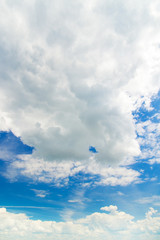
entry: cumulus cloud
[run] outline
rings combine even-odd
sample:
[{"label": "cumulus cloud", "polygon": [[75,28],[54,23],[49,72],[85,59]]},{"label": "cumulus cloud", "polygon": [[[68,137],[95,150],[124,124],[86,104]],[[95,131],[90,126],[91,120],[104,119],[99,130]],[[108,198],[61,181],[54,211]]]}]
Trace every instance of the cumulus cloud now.
[{"label": "cumulus cloud", "polygon": [[150,105],[150,99],[152,95],[157,93],[159,89],[159,33],[158,28],[160,20],[156,11],[158,2],[149,0],[140,2],[124,0],[113,1],[109,0],[66,1],[62,0],[58,2],[46,0],[45,2],[33,0],[33,1],[14,2],[2,0],[0,4],[1,14],[0,33],[2,37],[0,41],[1,64],[0,75],[1,86],[0,93],[0,128],[5,131],[11,129],[16,136],[21,136],[24,143],[35,147],[34,157],[37,157],[52,161],[80,161],[88,159],[90,155],[89,146],[94,146],[98,152],[96,156],[99,162],[106,162],[110,164],[131,163],[134,157],[140,154],[139,146],[135,132],[135,125],[132,115],[132,110],[140,106],[143,101],[148,109]]},{"label": "cumulus cloud", "polygon": [[[58,240],[63,238],[65,240],[73,239],[80,240],[93,239],[98,240],[100,239],[105,240],[106,238],[110,240],[111,239],[136,240],[138,235],[138,240],[149,239],[154,240],[158,238],[160,231],[160,218],[156,210],[150,208],[146,215],[144,219],[140,220],[134,220],[133,216],[124,212],[118,211],[116,206],[107,206],[109,207],[103,207],[111,211],[110,213],[102,213],[96,212],[82,219],[74,220],[63,222],[47,221],[33,220],[28,217],[24,214],[16,214],[8,212],[5,208],[0,208],[0,235],[2,239],[9,240],[12,238],[14,240],[25,239],[43,240],[56,239]],[[112,211],[113,207],[117,211]]]},{"label": "cumulus cloud", "polygon": [[108,206],[104,207],[102,207],[101,210],[106,211],[112,212],[112,213],[117,211],[118,207],[117,209],[117,206],[109,205],[111,206],[106,207]]}]

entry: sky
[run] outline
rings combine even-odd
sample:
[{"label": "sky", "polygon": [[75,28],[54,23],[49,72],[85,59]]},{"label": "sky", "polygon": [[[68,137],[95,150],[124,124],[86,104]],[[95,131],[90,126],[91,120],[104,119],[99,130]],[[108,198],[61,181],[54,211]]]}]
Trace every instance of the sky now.
[{"label": "sky", "polygon": [[0,123],[0,239],[7,240],[112,240],[158,240],[160,235],[160,85],[160,2],[156,0],[115,0],[56,0],[0,0],[0,7]]}]

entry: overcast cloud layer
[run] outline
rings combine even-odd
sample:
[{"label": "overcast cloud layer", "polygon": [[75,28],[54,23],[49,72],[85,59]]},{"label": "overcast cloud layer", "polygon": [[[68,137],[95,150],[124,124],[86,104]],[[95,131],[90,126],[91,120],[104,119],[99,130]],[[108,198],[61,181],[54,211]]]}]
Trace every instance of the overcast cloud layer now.
[{"label": "overcast cloud layer", "polygon": [[9,1],[1,0],[0,5],[1,12],[0,33],[1,37],[0,44],[0,79],[1,83],[0,94],[0,130],[11,130],[17,136],[21,137],[23,142],[36,148],[34,155],[45,160],[57,161],[64,160],[80,161],[89,159],[89,146],[95,146],[98,152],[96,156],[99,162],[106,162],[110,164],[127,164],[132,162],[134,157],[140,154],[139,146],[135,132],[135,125],[131,112],[136,109],[145,101],[145,106],[149,109],[151,97],[158,92],[160,81],[158,76],[160,72],[159,67],[160,35],[158,31],[160,20],[159,10],[160,6],[158,1],[147,0],[143,1],[118,0],[118,1],[105,0],[69,1],[61,0],[57,2],[48,0],[44,1]]}]

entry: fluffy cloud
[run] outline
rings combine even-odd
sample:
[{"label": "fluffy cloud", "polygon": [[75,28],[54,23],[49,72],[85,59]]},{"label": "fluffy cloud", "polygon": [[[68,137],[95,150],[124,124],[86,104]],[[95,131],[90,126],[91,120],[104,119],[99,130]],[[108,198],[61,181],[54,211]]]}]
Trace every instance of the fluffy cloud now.
[{"label": "fluffy cloud", "polygon": [[32,158],[32,155],[19,155],[19,160],[15,160],[8,165],[8,169],[3,175],[8,178],[12,181],[16,181],[20,176],[28,178],[38,182],[42,182],[49,183],[54,182],[58,186],[64,185],[68,183],[70,177],[74,177],[78,173],[88,174],[92,175],[92,179],[88,178],[87,177],[85,185],[88,184],[88,185],[92,184],[101,185],[109,185],[114,186],[119,185],[124,186],[128,185],[132,183],[137,183],[141,182],[140,175],[141,175],[138,171],[125,167],[119,167],[103,166],[95,161],[94,158],[90,159],[90,163],[72,162],[73,161],[65,162],[47,162],[42,159]]},{"label": "fluffy cloud", "polygon": [[124,0],[113,1],[109,0],[91,1],[67,1],[62,0],[58,2],[46,0],[45,2],[33,0],[33,1],[14,2],[2,0],[0,4],[1,14],[0,33],[2,37],[0,41],[0,51],[1,55],[0,66],[0,79],[1,83],[0,96],[0,130],[6,130],[10,129],[27,144],[35,147],[34,156],[48,160],[60,161],[65,160],[85,160],[89,158],[88,146],[94,146],[100,152],[96,155],[99,161],[111,164],[130,163],[133,157],[138,155],[140,151],[135,132],[135,124],[132,117],[132,110],[138,107],[144,100],[147,108],[149,105],[151,96],[159,91],[159,33],[158,28],[160,20],[156,11],[158,2],[149,0],[140,2]]},{"label": "fluffy cloud", "polygon": [[1,66],[0,79],[1,83],[0,98],[0,110],[1,116],[0,127],[3,131],[10,129],[26,143],[36,148],[34,155],[47,160],[85,160],[89,158],[89,153],[88,149],[90,145],[94,146],[98,151],[97,157],[99,161],[107,162],[111,164],[129,162],[140,153],[138,141],[136,140],[135,127],[131,112],[143,102],[149,107],[150,99],[153,94],[157,93],[159,84],[159,35],[157,28],[160,20],[156,12],[158,2],[149,1],[133,2],[120,0],[116,2],[108,0],[94,1],[72,1],[66,2],[62,0],[58,3],[54,1],[26,1],[22,4],[18,1],[13,2],[3,0],[0,7],[3,20],[0,25],[0,31],[2,38],[0,42],[1,60]]},{"label": "fluffy cloud", "polygon": [[64,240],[68,240],[72,238],[79,240],[93,239],[97,240],[102,239],[112,239],[116,240],[118,239],[133,240],[137,239],[137,234],[139,240],[148,239],[157,239],[160,231],[160,218],[156,211],[152,208],[146,213],[146,217],[141,220],[135,221],[133,216],[124,212],[118,211],[116,206],[110,206],[101,208],[110,212],[109,213],[97,212],[87,216],[83,219],[79,219],[74,221],[62,222],[48,221],[32,220],[24,214],[16,214],[8,212],[5,208],[0,208],[0,235],[2,239],[8,240],[12,239],[14,240],[25,239],[44,240],[54,239],[58,240],[63,238]]},{"label": "fluffy cloud", "polygon": [[118,206],[109,205],[111,206],[102,207],[101,210],[111,212],[116,212],[118,208],[116,207]]},{"label": "fluffy cloud", "polygon": [[153,115],[149,120],[143,121],[138,122],[136,125],[137,132],[139,136],[138,139],[140,146],[141,144],[142,149],[140,157],[144,159],[148,159],[148,161],[150,164],[159,163],[160,161],[160,150],[159,152],[160,146],[159,140],[160,134],[160,129],[159,118],[159,114],[153,114]]}]

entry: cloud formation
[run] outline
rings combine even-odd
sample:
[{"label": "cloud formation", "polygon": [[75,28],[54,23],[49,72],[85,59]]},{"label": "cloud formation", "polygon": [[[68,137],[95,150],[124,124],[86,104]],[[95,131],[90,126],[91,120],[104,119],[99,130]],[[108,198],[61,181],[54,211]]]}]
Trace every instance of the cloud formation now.
[{"label": "cloud formation", "polygon": [[117,240],[117,239],[130,240],[136,240],[138,235],[138,240],[149,239],[154,240],[158,239],[160,231],[160,218],[156,210],[150,208],[146,215],[144,219],[140,220],[134,220],[133,216],[124,212],[118,211],[116,206],[109,206],[100,209],[109,211],[110,213],[96,212],[81,219],[64,222],[47,221],[33,220],[28,217],[24,214],[16,214],[8,212],[5,208],[0,208],[0,236],[2,239],[9,240],[12,238],[14,240],[19,240],[23,238],[25,240],[30,239],[39,240],[52,239],[59,240],[63,238],[65,240],[73,239],[78,240],[89,240],[93,239],[98,240],[100,239],[105,240],[106,238],[110,240],[112,239]]},{"label": "cloud formation", "polygon": [[33,189],[31,189],[35,194],[37,197],[44,198],[49,194],[49,192],[45,190]]},{"label": "cloud formation", "polygon": [[139,135],[138,140],[142,148],[141,155],[140,157],[143,159],[148,159],[148,163],[150,164],[159,163],[160,161],[160,150],[159,152],[160,146],[159,138],[160,136],[160,131],[159,114],[154,114],[149,120],[143,121],[138,122],[136,126],[138,135]]},{"label": "cloud formation", "polygon": [[141,204],[151,204],[155,206],[160,206],[160,196],[156,195],[152,195],[154,196],[147,197],[143,197],[135,201]]},{"label": "cloud formation", "polygon": [[1,83],[0,96],[0,128],[5,131],[11,129],[15,135],[20,136],[25,143],[36,148],[34,155],[45,160],[56,161],[70,160],[83,161],[89,158],[90,154],[88,150],[89,146],[94,146],[98,152],[97,157],[99,162],[105,162],[112,164],[131,162],[133,157],[140,153],[139,145],[136,139],[135,126],[132,115],[132,110],[138,107],[144,100],[146,107],[149,107],[150,99],[152,95],[157,93],[159,84],[159,34],[157,30],[160,20],[156,12],[158,1],[147,1],[135,2],[120,0],[116,2],[103,0],[99,1],[67,1],[62,0],[58,3],[54,1],[24,1],[22,5],[18,0],[14,2],[2,0],[0,4],[2,20],[0,24],[0,33],[2,37],[0,43],[1,62],[0,79]]},{"label": "cloud formation", "polygon": [[86,163],[86,164],[79,162],[67,161],[69,162],[47,162],[42,159],[37,158],[33,158],[32,155],[21,155],[18,160],[15,160],[9,164],[7,170],[3,175],[12,181],[16,181],[20,177],[26,177],[35,181],[36,182],[53,183],[58,186],[62,186],[68,183],[70,177],[74,177],[75,175],[80,173],[92,175],[93,178],[87,178],[84,184],[101,185],[106,185],[115,186],[117,185],[124,186],[128,185],[132,183],[141,183],[141,175],[138,171],[125,167],[119,167],[103,166],[95,161],[94,159],[90,159],[90,164]]}]

